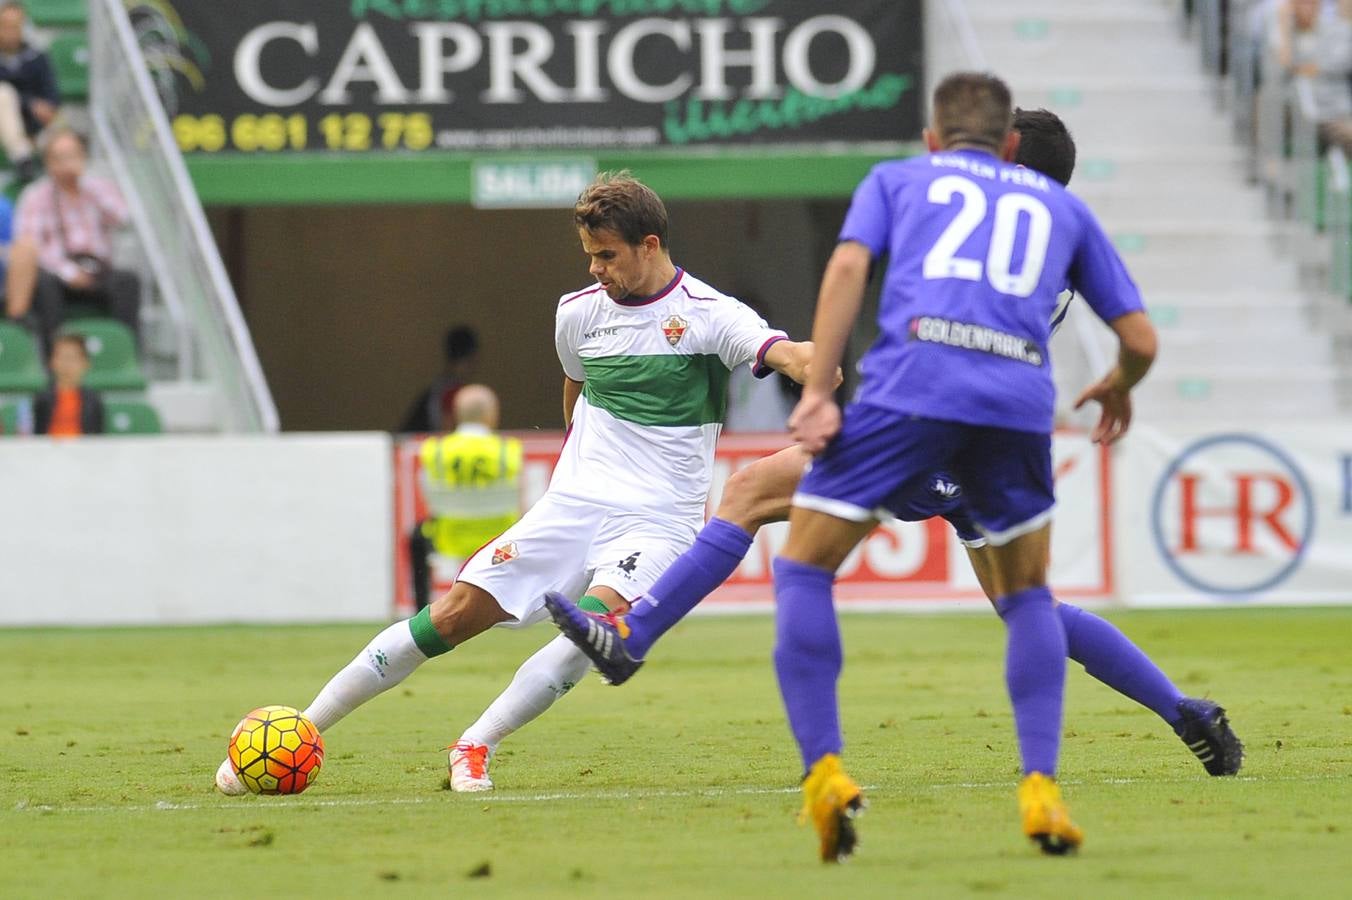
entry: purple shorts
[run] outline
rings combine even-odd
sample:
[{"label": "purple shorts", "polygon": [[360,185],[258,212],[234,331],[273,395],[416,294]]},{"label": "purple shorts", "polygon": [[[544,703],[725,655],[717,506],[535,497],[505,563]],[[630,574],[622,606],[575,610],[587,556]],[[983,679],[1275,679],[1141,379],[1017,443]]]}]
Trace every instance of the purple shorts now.
[{"label": "purple shorts", "polygon": [[931,514],[966,516],[992,545],[1002,545],[1049,522],[1054,505],[1050,435],[912,416],[853,402],[845,409],[841,431],[822,454],[811,462],[794,498],[794,505],[856,522],[891,515],[910,521],[922,517],[915,514],[933,506],[933,494],[948,492],[936,486],[936,480],[962,486],[954,510],[934,510]]},{"label": "purple shorts", "polygon": [[961,541],[969,547],[978,547],[986,545],[986,538],[977,528],[964,504],[962,488],[952,476],[945,472],[930,473],[918,488],[888,507],[888,513],[903,521],[922,521],[938,516],[948,521]]}]

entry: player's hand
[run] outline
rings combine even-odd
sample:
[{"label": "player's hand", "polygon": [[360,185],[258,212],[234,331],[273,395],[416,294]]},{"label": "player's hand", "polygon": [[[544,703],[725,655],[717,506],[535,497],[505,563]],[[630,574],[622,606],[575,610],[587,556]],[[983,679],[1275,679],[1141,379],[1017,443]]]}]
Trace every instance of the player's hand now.
[{"label": "player's hand", "polygon": [[38,98],[35,98],[29,101],[29,110],[41,125],[49,125],[56,115],[56,107],[46,100]]},{"label": "player's hand", "polygon": [[1100,418],[1091,435],[1091,439],[1096,443],[1110,445],[1122,437],[1128,430],[1132,417],[1132,403],[1129,390],[1119,387],[1115,371],[1081,393],[1075,404],[1075,409],[1079,409],[1092,400],[1101,404]]},{"label": "player's hand", "polygon": [[821,452],[841,428],[841,411],[830,393],[804,392],[788,421],[792,437],[808,452],[815,455]]},{"label": "player's hand", "polygon": [[96,287],[97,283],[93,276],[80,268],[71,278],[66,281],[67,286],[73,290],[84,292],[92,291]]}]

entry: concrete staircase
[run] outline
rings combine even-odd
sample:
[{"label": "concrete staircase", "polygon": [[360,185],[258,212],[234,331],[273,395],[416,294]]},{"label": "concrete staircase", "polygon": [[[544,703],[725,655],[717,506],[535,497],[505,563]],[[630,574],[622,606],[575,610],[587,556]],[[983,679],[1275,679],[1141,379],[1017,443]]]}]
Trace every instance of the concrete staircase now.
[{"label": "concrete staircase", "polygon": [[[1020,106],[1049,108],[1064,118],[1076,138],[1080,158],[1072,187],[1099,216],[1140,285],[1162,338],[1159,363],[1138,393],[1138,414],[1145,420],[1244,424],[1255,417],[1311,421],[1348,414],[1349,377],[1337,364],[1329,322],[1317,314],[1327,301],[1302,289],[1294,241],[1301,239],[1293,226],[1268,219],[1261,190],[1246,183],[1243,149],[1235,142],[1228,114],[1218,109],[1210,80],[1201,72],[1197,48],[1182,35],[1180,4],[1169,0],[1030,0],[963,0],[987,68],[1008,80]],[[1069,322],[1053,346],[1062,398],[1072,397],[1114,351],[1112,335],[1094,320],[1092,324]],[[939,24],[931,24],[932,76],[971,65]],[[1086,335],[1100,347],[1096,362],[1085,350]],[[944,16],[935,0],[930,15]]]}]

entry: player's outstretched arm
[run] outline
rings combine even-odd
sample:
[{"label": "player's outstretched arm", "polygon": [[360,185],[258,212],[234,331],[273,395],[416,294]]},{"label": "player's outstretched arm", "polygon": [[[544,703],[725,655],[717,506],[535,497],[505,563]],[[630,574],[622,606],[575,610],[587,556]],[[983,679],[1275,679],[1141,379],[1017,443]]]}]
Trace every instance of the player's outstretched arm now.
[{"label": "player's outstretched arm", "polygon": [[[791,378],[799,384],[807,384],[815,365],[815,346],[812,341],[798,342],[782,340],[772,345],[765,355],[764,361],[767,366]],[[838,366],[835,371],[833,389],[843,383],[843,374]]]},{"label": "player's outstretched arm", "polygon": [[1132,416],[1131,390],[1145,375],[1154,361],[1157,351],[1157,335],[1145,312],[1132,312],[1114,319],[1109,325],[1119,338],[1119,354],[1117,366],[1098,382],[1086,389],[1076,401],[1075,408],[1079,409],[1088,402],[1097,401],[1101,406],[1100,419],[1091,436],[1096,443],[1110,444],[1121,438],[1129,428]]}]

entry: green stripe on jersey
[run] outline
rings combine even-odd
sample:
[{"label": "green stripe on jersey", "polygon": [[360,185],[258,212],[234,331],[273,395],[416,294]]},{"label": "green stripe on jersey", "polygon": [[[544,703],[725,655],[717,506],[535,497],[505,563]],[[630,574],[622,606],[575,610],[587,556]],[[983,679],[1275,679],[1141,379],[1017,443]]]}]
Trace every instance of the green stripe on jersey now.
[{"label": "green stripe on jersey", "polygon": [[618,419],[648,426],[685,427],[722,423],[725,417],[730,373],[716,354],[690,355],[638,355],[586,358],[582,360],[586,375],[584,394],[590,405],[603,409]]}]

